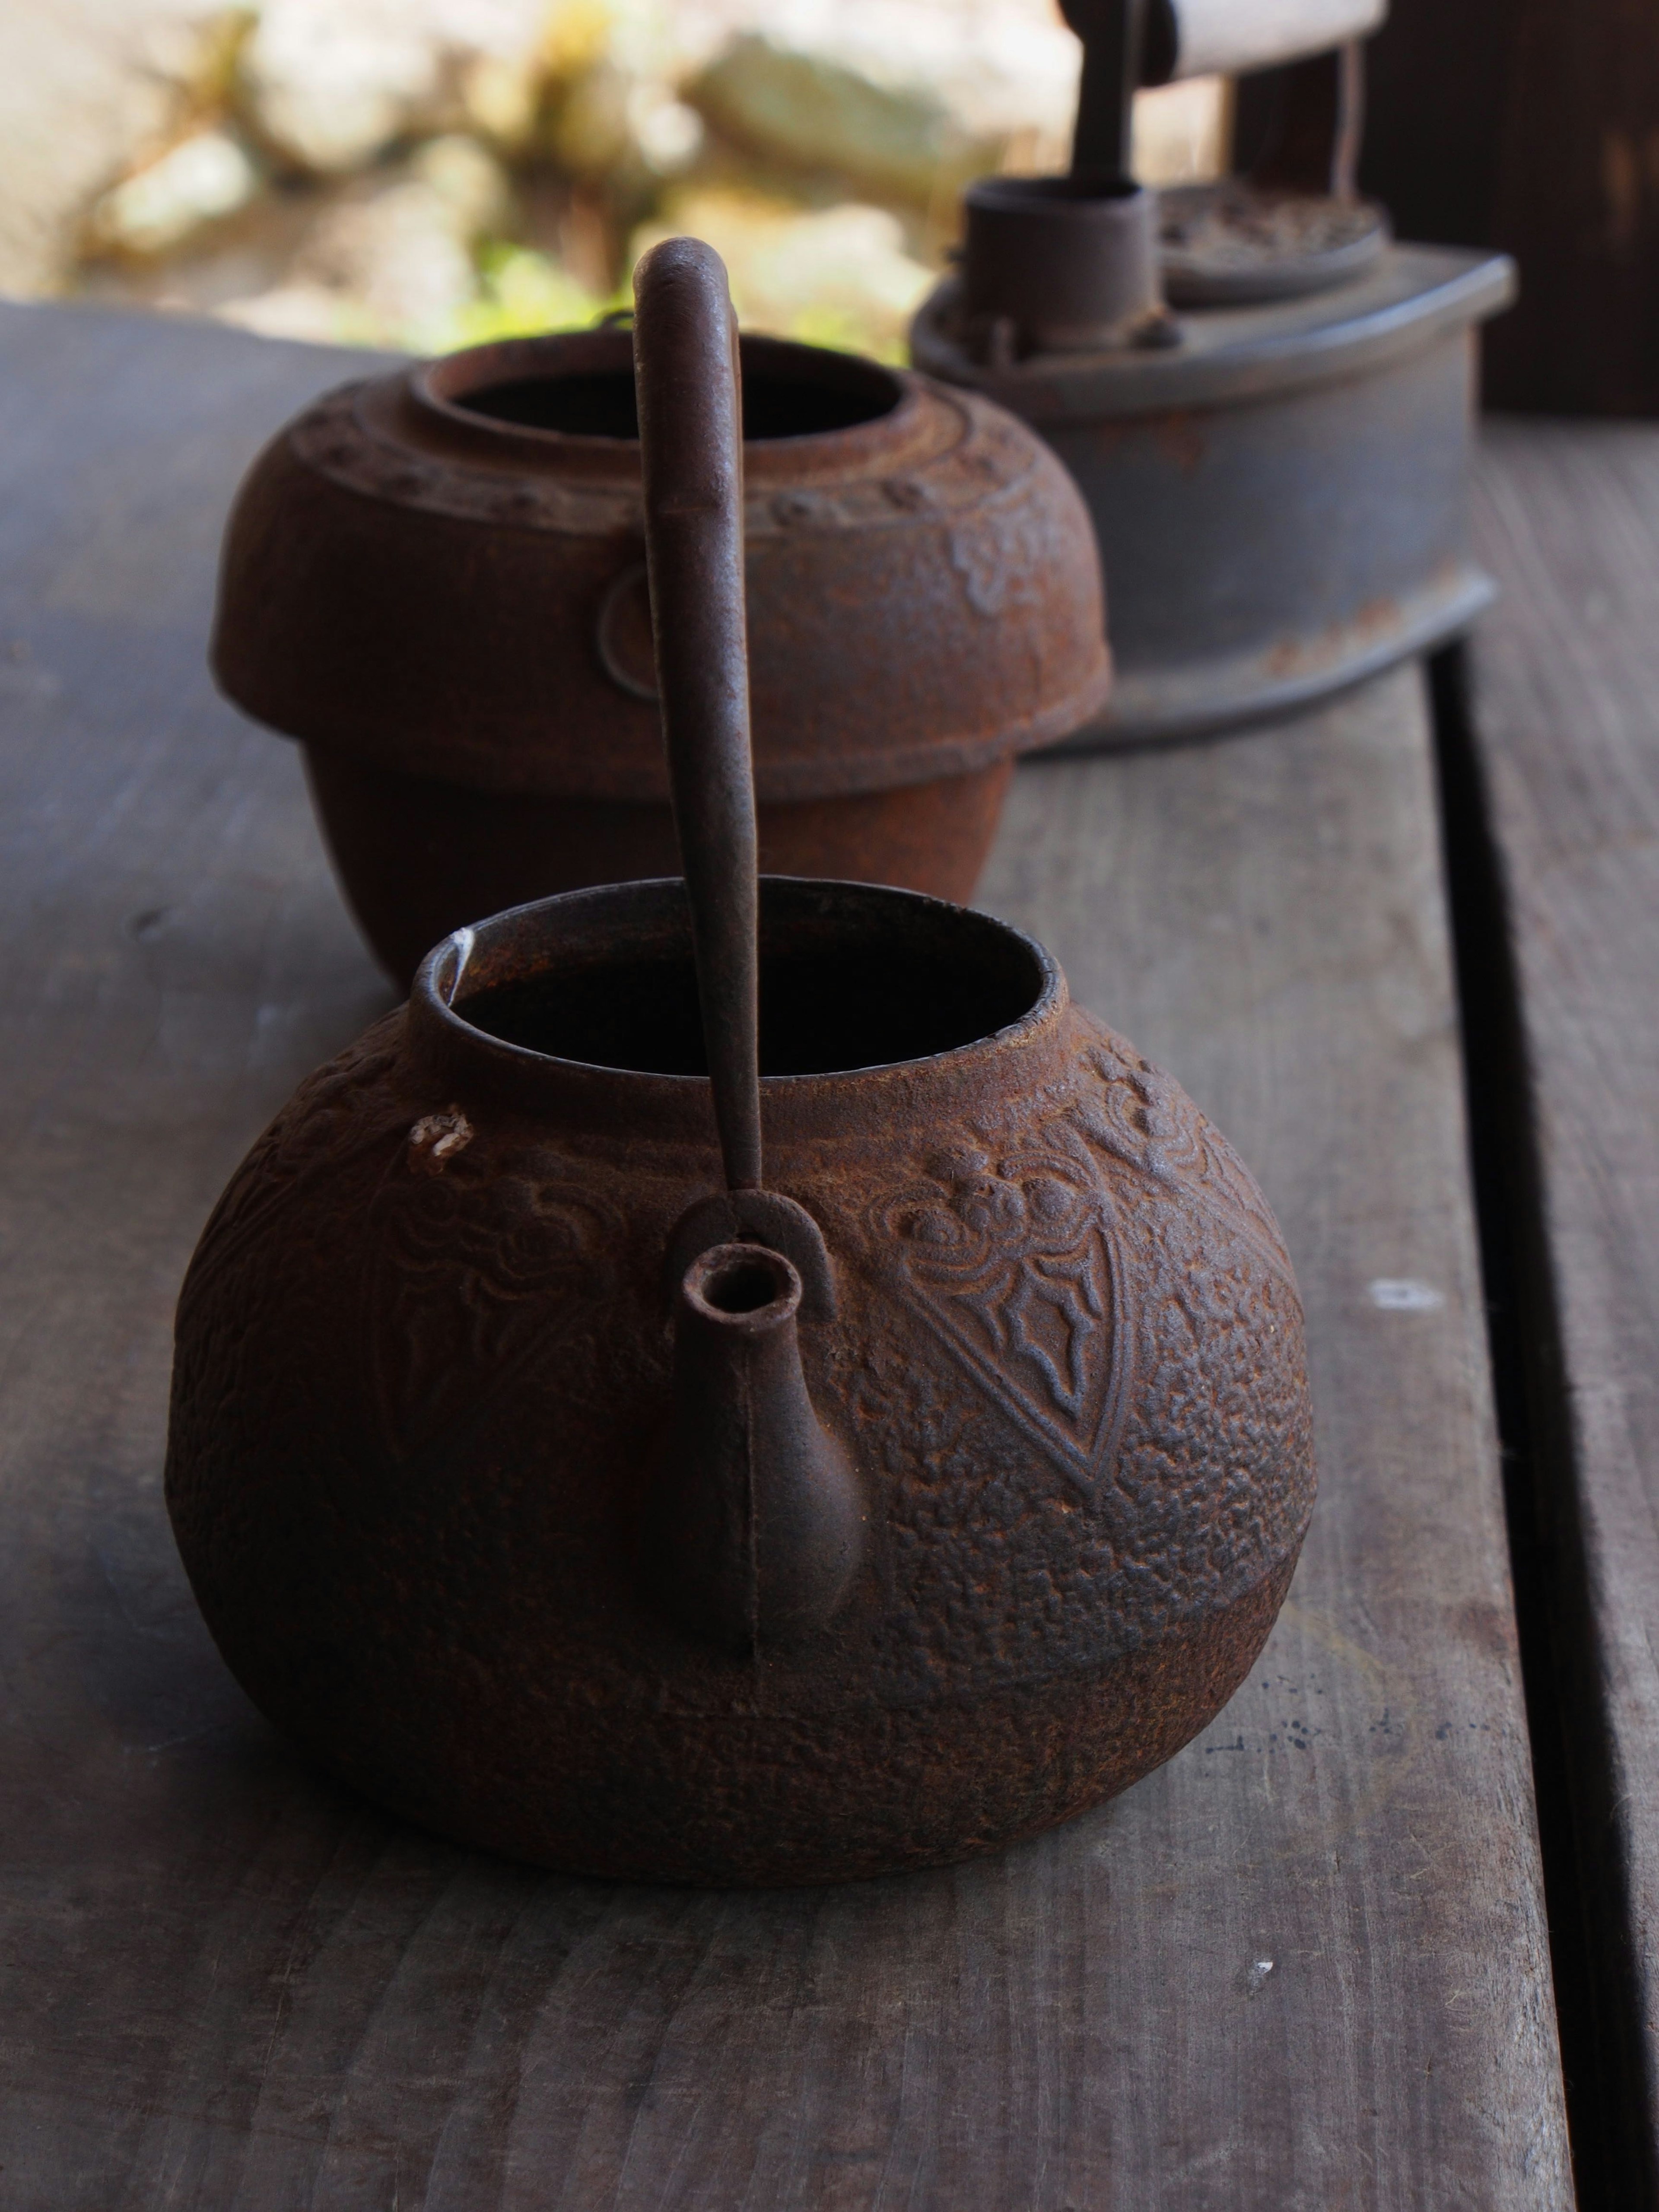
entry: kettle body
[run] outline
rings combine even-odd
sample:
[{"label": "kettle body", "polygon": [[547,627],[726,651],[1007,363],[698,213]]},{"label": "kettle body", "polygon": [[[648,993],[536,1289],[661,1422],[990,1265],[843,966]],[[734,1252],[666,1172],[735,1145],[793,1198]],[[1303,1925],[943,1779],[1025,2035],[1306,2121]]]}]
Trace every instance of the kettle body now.
[{"label": "kettle body", "polygon": [[[191,1583],[228,1662],[272,1721],[371,1797],[448,1836],[587,1875],[717,1884],[807,1882],[884,1873],[985,1852],[1094,1804],[1166,1759],[1218,1711],[1254,1661],[1286,1590],[1314,1498],[1302,1310],[1281,1237],[1249,1171],[1175,1083],[1069,999],[1058,966],[1030,939],[991,918],[895,890],[765,878],[761,904],[762,1103],[775,1218],[757,1223],[720,1186],[684,886],[671,880],[566,894],[456,933],[424,963],[412,999],[305,1085],[250,1153],[203,1235],[180,1303],[167,1498]],[[721,1326],[717,1262],[738,1283],[746,1237],[764,1277]]]}]

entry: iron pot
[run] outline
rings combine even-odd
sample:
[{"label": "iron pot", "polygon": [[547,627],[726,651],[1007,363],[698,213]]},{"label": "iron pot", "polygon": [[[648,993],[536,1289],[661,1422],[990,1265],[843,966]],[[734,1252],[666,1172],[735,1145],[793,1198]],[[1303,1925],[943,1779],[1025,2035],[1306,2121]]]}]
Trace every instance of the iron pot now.
[{"label": "iron pot", "polygon": [[[283,429],[258,459],[239,493],[224,544],[212,662],[222,689],[251,714],[304,743],[313,795],[349,901],[383,963],[404,982],[429,945],[461,922],[560,889],[665,872],[678,866],[653,684],[629,334],[605,329],[492,345],[382,374],[328,393]],[[990,844],[1015,755],[1065,737],[1099,711],[1109,684],[1102,589],[1091,520],[1072,480],[1039,438],[993,401],[851,356],[764,337],[743,339],[749,625],[763,864],[776,872],[878,879],[966,899]]]}]

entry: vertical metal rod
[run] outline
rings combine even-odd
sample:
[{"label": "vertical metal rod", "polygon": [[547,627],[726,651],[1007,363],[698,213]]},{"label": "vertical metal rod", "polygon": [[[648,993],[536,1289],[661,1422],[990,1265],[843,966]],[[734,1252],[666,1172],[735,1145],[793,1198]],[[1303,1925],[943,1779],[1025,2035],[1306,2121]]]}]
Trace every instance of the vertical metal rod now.
[{"label": "vertical metal rod", "polygon": [[1335,118],[1328,189],[1332,196],[1348,205],[1358,199],[1358,169],[1364,125],[1364,65],[1363,45],[1358,40],[1348,41],[1338,49]]},{"label": "vertical metal rod", "polygon": [[643,473],[646,539],[656,665],[673,808],[689,899],[704,1038],[726,1182],[731,1190],[756,1189],[763,1182],[758,1051],[757,843],[751,763],[744,585],[741,392],[736,327],[724,263],[702,241],[677,237],[655,247],[635,269],[635,363]]},{"label": "vertical metal rod", "polygon": [[1358,198],[1357,173],[1364,120],[1364,67],[1363,46],[1357,40],[1294,61],[1271,72],[1265,81],[1271,85],[1272,118],[1266,139],[1251,166],[1249,180],[1261,190],[1330,197],[1350,205]]},{"label": "vertical metal rod", "polygon": [[1146,0],[1064,0],[1064,19],[1083,41],[1084,57],[1072,158],[1073,174],[1090,173],[1127,184],[1133,181],[1132,125],[1133,95],[1139,84]]}]

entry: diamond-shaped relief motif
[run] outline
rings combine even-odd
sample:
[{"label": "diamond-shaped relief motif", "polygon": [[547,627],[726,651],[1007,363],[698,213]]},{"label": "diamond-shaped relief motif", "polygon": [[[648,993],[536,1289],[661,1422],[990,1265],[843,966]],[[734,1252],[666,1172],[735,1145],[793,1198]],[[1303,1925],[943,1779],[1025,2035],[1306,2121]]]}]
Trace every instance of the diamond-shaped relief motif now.
[{"label": "diamond-shaped relief motif", "polygon": [[1108,1324],[1092,1251],[1066,1260],[1027,1259],[1019,1268],[1012,1294],[1003,1309],[1011,1352],[1038,1366],[1057,1405],[1073,1420],[1085,1413],[1090,1372],[1099,1353],[1098,1341]]},{"label": "diamond-shaped relief motif", "polygon": [[1085,1163],[1060,1152],[1023,1152],[998,1159],[966,1147],[936,1158],[929,1182],[879,1201],[871,1218],[880,1249],[913,1306],[935,1328],[988,1390],[1090,1496],[1115,1457],[1128,1392],[1133,1330],[1109,1201]]},{"label": "diamond-shaped relief motif", "polygon": [[1100,1083],[1073,1107],[1071,1119],[1083,1138],[1159,1184],[1182,1187],[1191,1199],[1221,1213],[1234,1233],[1243,1236],[1266,1268],[1297,1295],[1278,1231],[1266,1200],[1245,1164],[1177,1085],[1098,1024],[1094,1025],[1103,1042],[1090,1056]]}]

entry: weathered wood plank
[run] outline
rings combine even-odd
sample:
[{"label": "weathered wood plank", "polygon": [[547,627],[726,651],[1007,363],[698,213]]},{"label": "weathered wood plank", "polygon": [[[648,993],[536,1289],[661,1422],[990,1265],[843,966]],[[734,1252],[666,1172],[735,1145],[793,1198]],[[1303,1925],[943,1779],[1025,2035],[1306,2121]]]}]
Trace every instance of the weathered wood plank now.
[{"label": "weathered wood plank", "polygon": [[[986,896],[1049,938],[1081,994],[1182,1077],[1261,1172],[1297,1259],[1309,1308],[1324,1492],[1291,1602],[1261,1664],[1214,1729],[1122,1802],[988,1865],[832,1892],[689,1895],[560,1881],[465,1853],[380,1819],[291,1758],[228,1681],[190,1604],[158,1497],[171,1304],[194,1233],[234,1158],[295,1079],[383,1000],[314,848],[294,757],[212,702],[200,664],[215,537],[234,476],[266,426],[337,371],[331,359],[200,330],[58,311],[0,313],[0,912],[10,951],[0,991],[7,1172],[0,1184],[0,2201],[19,2209],[369,2207],[1006,2212],[1561,2207],[1570,2191],[1473,1240],[1425,716],[1409,671],[1300,726],[1184,751],[1034,767],[1020,778]],[[1439,1304],[1378,1305],[1376,1280],[1421,1282]]]},{"label": "weathered wood plank", "polygon": [[1477,489],[1477,542],[1504,596],[1477,640],[1474,735],[1505,890],[1534,1139],[1516,1197],[1540,1228],[1527,1313],[1553,1631],[1564,1681],[1597,2006],[1598,2070],[1606,2075],[1619,2202],[1659,2186],[1659,428],[1496,420],[1489,425]]}]

